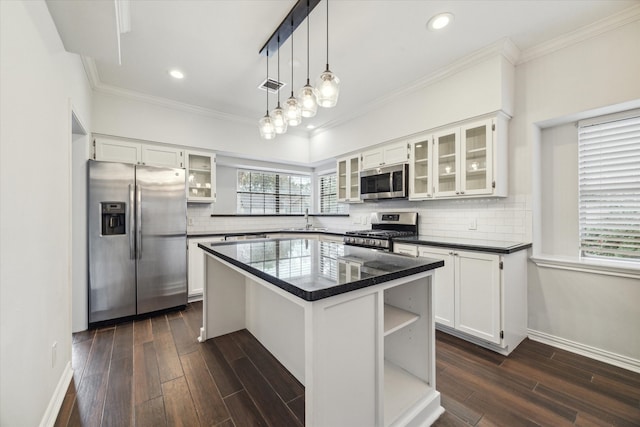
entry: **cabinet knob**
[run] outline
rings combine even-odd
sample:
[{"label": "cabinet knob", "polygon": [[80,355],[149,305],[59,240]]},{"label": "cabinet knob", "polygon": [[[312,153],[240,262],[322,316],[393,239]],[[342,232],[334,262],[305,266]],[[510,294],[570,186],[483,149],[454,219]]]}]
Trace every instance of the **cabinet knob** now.
[{"label": "cabinet knob", "polygon": [[463,191],[461,191],[460,194],[465,194],[465,192]]},{"label": "cabinet knob", "polygon": [[461,193],[456,191],[455,194],[458,195]]}]

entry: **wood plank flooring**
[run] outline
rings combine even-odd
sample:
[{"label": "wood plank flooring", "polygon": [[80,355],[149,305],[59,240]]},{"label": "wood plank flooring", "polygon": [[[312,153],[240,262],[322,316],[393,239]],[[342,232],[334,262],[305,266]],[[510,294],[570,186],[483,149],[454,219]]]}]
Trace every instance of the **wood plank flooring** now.
[{"label": "wood plank flooring", "polygon": [[[278,426],[302,426],[304,422],[304,388],[246,329],[199,344],[197,340],[202,317],[202,303],[192,303],[186,310],[110,327],[76,333],[73,337],[73,360],[74,375],[56,422],[56,426],[188,426]],[[434,424],[439,427],[460,426],[640,426],[640,374],[631,372],[535,342],[526,340],[507,358],[451,336],[438,332],[436,347],[437,389],[442,393],[442,404],[447,412]]]}]

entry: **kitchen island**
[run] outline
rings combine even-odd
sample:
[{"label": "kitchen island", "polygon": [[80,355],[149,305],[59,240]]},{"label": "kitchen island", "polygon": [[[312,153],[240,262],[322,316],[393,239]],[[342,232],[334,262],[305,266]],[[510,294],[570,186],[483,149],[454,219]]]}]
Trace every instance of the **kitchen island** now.
[{"label": "kitchen island", "polygon": [[305,386],[305,426],[378,426],[431,425],[444,410],[440,405],[440,396],[435,387],[435,347],[432,281],[434,269],[445,265],[441,260],[408,257],[335,243],[306,239],[269,239],[265,240],[198,244],[204,253],[206,282],[204,290],[201,341],[246,328]]}]

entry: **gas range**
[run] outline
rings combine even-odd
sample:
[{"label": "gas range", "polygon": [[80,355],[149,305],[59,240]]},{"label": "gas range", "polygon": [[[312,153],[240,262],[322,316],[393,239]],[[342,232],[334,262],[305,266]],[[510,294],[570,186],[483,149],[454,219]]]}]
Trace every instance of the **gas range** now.
[{"label": "gas range", "polygon": [[380,249],[388,251],[393,251],[393,238],[413,236],[418,234],[418,214],[409,212],[380,212],[371,214],[371,220],[372,228],[365,230],[358,230],[346,232],[343,242],[348,245]]}]

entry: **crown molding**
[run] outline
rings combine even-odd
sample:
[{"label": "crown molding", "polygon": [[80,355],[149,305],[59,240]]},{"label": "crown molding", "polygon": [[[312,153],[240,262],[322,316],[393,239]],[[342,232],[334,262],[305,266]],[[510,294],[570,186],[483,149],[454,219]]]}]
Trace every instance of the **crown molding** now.
[{"label": "crown molding", "polygon": [[576,30],[555,38],[539,44],[523,51],[519,59],[515,65],[519,65],[557,51],[564,48],[589,39],[636,21],[640,20],[640,4],[629,8],[618,13],[594,22]]},{"label": "crown molding", "polygon": [[340,118],[326,123],[317,129],[311,132],[312,137],[330,129],[341,125],[356,118],[367,114],[397,99],[416,91],[429,86],[460,72],[497,55],[501,55],[512,64],[516,63],[520,55],[520,51],[514,43],[508,38],[503,38],[498,41],[472,53],[436,71],[402,87],[359,108],[357,112],[344,115]]}]

